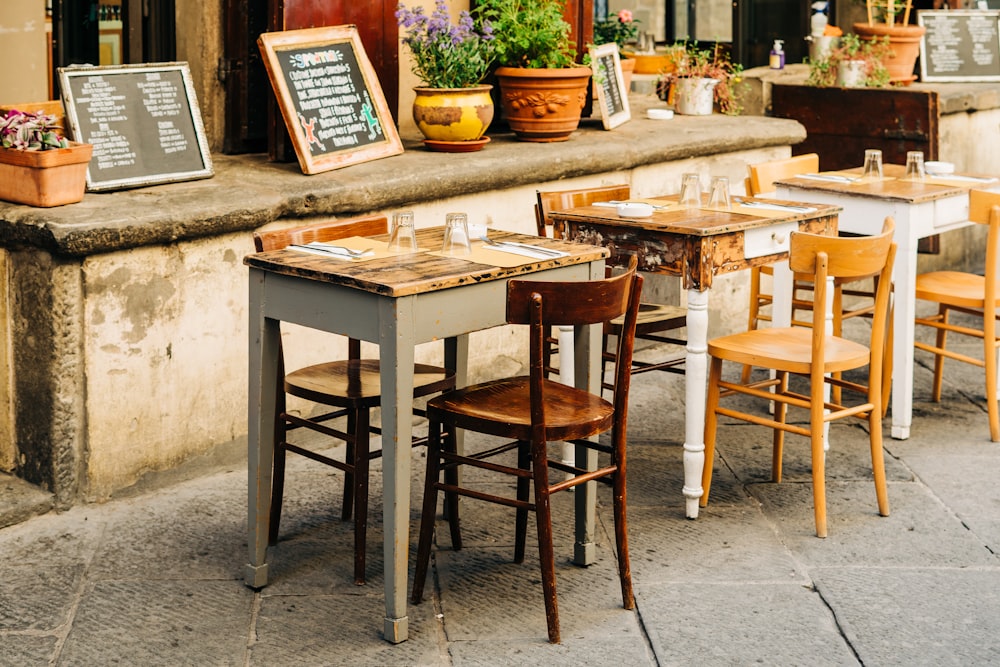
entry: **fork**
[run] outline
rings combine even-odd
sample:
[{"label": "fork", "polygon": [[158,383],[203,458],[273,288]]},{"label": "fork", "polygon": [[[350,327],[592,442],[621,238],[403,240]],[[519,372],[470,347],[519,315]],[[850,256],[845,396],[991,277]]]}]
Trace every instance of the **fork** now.
[{"label": "fork", "polygon": [[497,247],[518,247],[537,252],[544,255],[554,256],[562,256],[561,252],[542,247],[505,241],[497,241],[486,236],[482,236],[480,239],[489,245]]},{"label": "fork", "polygon": [[341,246],[320,242],[315,242],[311,245],[326,250],[336,252],[341,251],[353,257],[360,257],[365,255],[374,251],[374,248],[369,248],[358,250]]},{"label": "fork", "polygon": [[365,255],[373,251],[373,248],[361,250],[356,250],[343,247],[314,242],[315,243],[304,245],[293,244],[288,246],[289,248],[315,252],[340,257],[344,257],[352,259],[359,259]]}]

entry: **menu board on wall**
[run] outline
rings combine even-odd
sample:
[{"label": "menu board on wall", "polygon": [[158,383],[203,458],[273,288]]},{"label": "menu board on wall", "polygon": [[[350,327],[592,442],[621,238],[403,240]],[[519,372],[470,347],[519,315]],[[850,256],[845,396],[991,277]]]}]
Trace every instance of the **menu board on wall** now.
[{"label": "menu board on wall", "polygon": [[59,68],[59,74],[67,124],[71,137],[76,141],[93,144],[94,150],[87,174],[87,190],[103,191],[211,177],[214,172],[208,144],[187,63],[156,63],[136,65]]},{"label": "menu board on wall", "polygon": [[314,28],[262,34],[258,41],[269,77],[303,172],[313,174],[357,163],[402,153],[403,148],[377,78],[364,50],[355,25]]},{"label": "menu board on wall", "polygon": [[918,23],[927,29],[921,42],[920,57],[921,80],[929,82],[988,81],[1000,81],[1000,11],[990,10],[923,10],[918,12]]},{"label": "menu board on wall", "polygon": [[627,88],[625,86],[617,44],[611,43],[589,48],[592,71],[592,81],[602,116],[604,129],[611,129],[629,120],[630,114]]}]

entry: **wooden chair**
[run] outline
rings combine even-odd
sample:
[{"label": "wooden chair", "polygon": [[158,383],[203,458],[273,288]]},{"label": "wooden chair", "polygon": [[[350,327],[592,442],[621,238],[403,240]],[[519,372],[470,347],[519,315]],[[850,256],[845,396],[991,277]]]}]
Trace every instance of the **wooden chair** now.
[{"label": "wooden chair", "polygon": [[[887,218],[881,235],[870,237],[828,237],[797,232],[791,235],[790,266],[794,272],[810,274],[814,281],[814,312],[825,312],[832,294],[827,279],[853,280],[878,274],[879,278],[870,341],[867,345],[829,334],[822,318],[811,327],[762,328],[715,339],[708,342],[710,364],[705,433],[705,461],[701,507],[708,504],[719,415],[773,428],[772,481],[781,482],[784,433],[788,432],[810,437],[816,530],[818,537],[827,537],[824,434],[826,423],[848,417],[867,419],[879,514],[887,517],[889,510],[882,450],[882,365],[889,309],[891,274],[895,251],[892,218]],[[775,370],[776,378],[753,383],[722,380],[723,361],[760,366]],[[744,395],[775,403],[773,418],[720,405],[720,399],[735,394]],[[836,401],[825,402],[824,390],[827,385],[841,387],[845,394],[860,395],[860,403],[848,406]],[[833,376],[843,372],[868,366],[868,386]],[[809,410],[809,422],[805,427],[785,421],[788,406]],[[809,395],[801,394],[789,386],[789,374],[808,378]]]},{"label": "wooden chair", "polygon": [[[558,191],[538,191],[535,212],[538,236],[555,236],[556,232],[549,216],[552,210],[562,210],[607,201],[628,200],[631,195],[629,184],[620,184],[600,187]],[[686,326],[686,309],[679,306],[642,302],[640,306],[639,318],[636,331],[636,339],[685,346],[686,340],[664,334],[669,331],[676,331]],[[679,355],[659,362],[650,362],[633,359],[631,369],[632,375],[657,370],[683,374],[684,355]],[[602,387],[609,391],[612,385],[604,380],[605,374],[603,369],[606,364],[615,362],[615,355],[608,345],[611,337],[619,337],[623,321],[619,318],[609,323],[605,328],[602,352]],[[552,366],[550,359],[556,350],[556,339],[550,336],[545,361],[548,372],[558,374],[558,369]]]},{"label": "wooden chair", "polygon": [[[428,402],[429,433],[428,460],[412,602],[420,603],[427,574],[439,490],[444,490],[453,548],[461,549],[458,495],[516,507],[514,560],[521,563],[524,557],[528,511],[535,511],[549,642],[560,642],[550,501],[550,495],[596,479],[611,484],[620,582],[625,609],[634,608],[627,539],[626,510],[626,430],[630,376],[629,369],[639,306],[642,278],[635,273],[636,259],[622,275],[586,283],[509,281],[506,318],[509,324],[529,325],[530,337],[530,375],[491,381],[444,394]],[[616,366],[612,400],[546,378],[543,361],[546,333],[552,326],[584,325],[606,322],[617,317],[625,317],[617,351],[621,363]],[[457,485],[459,465],[516,477],[516,497],[502,496]],[[549,458],[546,444],[551,441],[570,442],[610,456],[609,461],[590,471]],[[442,447],[441,427],[451,434],[458,428],[515,440],[477,454],[463,455],[457,452],[453,435],[446,436]],[[517,467],[491,459],[513,450],[517,453]],[[609,445],[588,439],[611,430]],[[570,474],[568,478],[555,474],[550,481],[549,468]],[[533,501],[529,497],[529,485],[534,488]]]},{"label": "wooden chair", "polygon": [[[997,267],[998,254],[1000,254],[1000,193],[972,190],[970,194],[970,220],[989,226],[985,254],[985,276],[957,271],[937,271],[918,275],[916,279],[916,299],[935,303],[939,306],[936,315],[915,318],[915,324],[931,327],[937,331],[934,345],[915,341],[915,348],[935,354],[934,375],[932,397],[935,402],[940,402],[943,376],[943,364],[945,357],[985,368],[986,396],[991,441],[1000,442],[1000,413],[997,402],[997,356],[1000,345],[996,333],[996,323],[1000,316],[998,309],[998,281],[1000,277]],[[946,348],[948,332],[981,339],[983,343],[983,359],[977,359]],[[969,314],[982,319],[980,328],[951,323],[948,318],[952,311]]]},{"label": "wooden chair", "polygon": [[[348,359],[317,364],[286,373],[283,355],[279,361],[279,373],[284,379],[277,401],[272,492],[269,525],[269,544],[277,543],[282,503],[286,452],[293,452],[345,472],[342,512],[342,520],[350,520],[353,507],[355,549],[354,576],[356,585],[365,584],[365,547],[367,519],[369,462],[381,456],[381,450],[370,451],[370,434],[380,434],[382,430],[370,424],[370,411],[381,404],[380,365],[378,359],[360,359],[360,340],[348,339]],[[387,233],[387,220],[383,215],[320,223],[295,228],[255,233],[253,237],[257,252],[281,249],[291,244],[304,244],[315,241],[332,241],[352,236],[369,236]],[[414,397],[422,397],[456,387],[454,371],[425,364],[416,364],[414,368]],[[299,427],[347,442],[345,460],[339,461],[288,441],[289,433]],[[334,408],[334,411],[307,418],[286,411],[286,394]],[[342,416],[347,416],[346,432],[338,430],[326,422]],[[427,438],[414,438],[414,445],[423,444]]]}]

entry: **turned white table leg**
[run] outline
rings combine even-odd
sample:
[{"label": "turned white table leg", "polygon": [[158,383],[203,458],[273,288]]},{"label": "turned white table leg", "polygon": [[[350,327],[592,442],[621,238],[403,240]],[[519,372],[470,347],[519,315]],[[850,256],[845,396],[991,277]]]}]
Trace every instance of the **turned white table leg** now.
[{"label": "turned white table leg", "polygon": [[685,437],[683,457],[684,473],[683,495],[686,501],[686,516],[691,519],[698,518],[699,500],[703,494],[701,481],[704,464],[704,433],[707,369],[708,297],[708,291],[689,289],[686,320],[687,334],[685,377],[686,388],[685,421]]}]

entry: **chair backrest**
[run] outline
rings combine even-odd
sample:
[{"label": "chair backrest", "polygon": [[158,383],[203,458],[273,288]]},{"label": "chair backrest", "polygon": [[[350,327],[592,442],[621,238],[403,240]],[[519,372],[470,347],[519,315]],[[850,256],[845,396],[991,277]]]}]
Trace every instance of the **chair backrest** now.
[{"label": "chair backrest", "polygon": [[1000,256],[1000,192],[995,192],[980,190],[971,190],[969,194],[970,198],[970,220],[982,224],[989,224],[987,240],[985,267],[985,290],[984,297],[985,303],[996,303],[997,293],[997,281],[1000,277],[1000,271],[996,265]]},{"label": "chair backrest", "polygon": [[749,186],[748,195],[754,196],[775,191],[775,181],[793,176],[800,173],[816,173],[819,168],[819,156],[815,153],[808,153],[784,159],[771,161],[748,166],[749,174]]},{"label": "chair backrest", "polygon": [[388,219],[384,214],[346,219],[327,221],[296,227],[263,232],[255,232],[253,236],[255,248],[258,252],[283,249],[291,244],[306,244],[316,241],[323,242],[336,240],[353,236],[370,236],[388,233]]},{"label": "chair backrest", "polygon": [[507,300],[507,322],[511,324],[527,324],[530,329],[530,367],[533,415],[536,408],[544,413],[543,381],[545,377],[544,354],[547,333],[552,326],[583,325],[605,323],[624,315],[624,323],[617,342],[617,358],[615,366],[614,401],[616,413],[622,410],[622,419],[626,413],[632,356],[643,278],[636,273],[637,260],[633,255],[625,272],[613,277],[581,283],[574,281],[549,282],[522,280],[511,280],[508,287]]},{"label": "chair backrest", "polygon": [[549,237],[548,229],[552,226],[549,216],[552,210],[563,210],[580,206],[585,206],[597,202],[629,199],[631,195],[630,186],[626,184],[613,185],[558,191],[536,191],[537,201],[535,207],[536,222],[538,236]]},{"label": "chair backrest", "polygon": [[[790,238],[789,266],[792,272],[813,275],[814,284],[812,352],[814,359],[821,359],[827,341],[826,320],[818,314],[828,312],[828,299],[832,298],[826,278],[857,279],[878,275],[870,342],[869,390],[873,393],[880,392],[882,367],[889,310],[892,271],[897,244],[893,243],[894,219],[886,217],[881,234],[870,236],[844,237],[819,235],[794,231]],[[813,368],[822,374],[822,364],[814,364]]]}]

